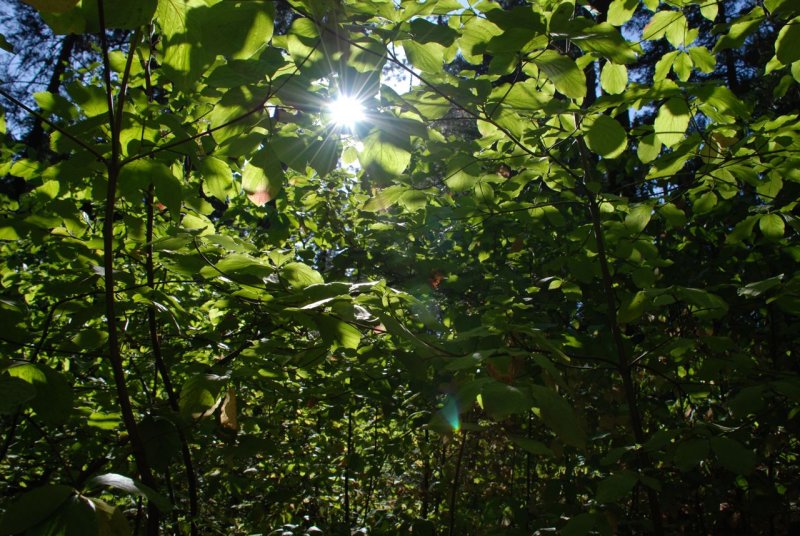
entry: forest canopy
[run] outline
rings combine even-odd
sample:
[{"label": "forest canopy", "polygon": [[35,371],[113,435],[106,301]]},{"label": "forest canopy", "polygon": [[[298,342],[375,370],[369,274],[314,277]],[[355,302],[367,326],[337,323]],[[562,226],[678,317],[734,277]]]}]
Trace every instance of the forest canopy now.
[{"label": "forest canopy", "polygon": [[379,0],[14,0],[0,10],[0,523],[0,535],[267,534],[449,534],[788,534],[800,531],[800,362],[800,220],[800,6],[792,0]]}]

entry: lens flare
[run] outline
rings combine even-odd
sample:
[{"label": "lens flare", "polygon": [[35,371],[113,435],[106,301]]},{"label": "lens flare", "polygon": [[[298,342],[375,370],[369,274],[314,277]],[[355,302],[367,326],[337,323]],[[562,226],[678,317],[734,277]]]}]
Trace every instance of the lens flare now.
[{"label": "lens flare", "polygon": [[440,410],[444,418],[454,431],[460,431],[460,421],[458,405],[455,397],[449,395],[446,400],[444,407]]}]

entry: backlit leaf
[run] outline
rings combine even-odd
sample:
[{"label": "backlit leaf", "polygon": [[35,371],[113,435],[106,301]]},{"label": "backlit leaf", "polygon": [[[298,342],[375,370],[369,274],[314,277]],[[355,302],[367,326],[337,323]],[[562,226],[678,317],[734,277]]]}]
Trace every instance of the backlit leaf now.
[{"label": "backlit leaf", "polygon": [[633,233],[639,233],[643,231],[651,219],[652,211],[651,207],[648,205],[639,205],[634,207],[633,207],[625,218],[625,226]]},{"label": "backlit leaf", "polygon": [[257,206],[262,206],[276,197],[282,189],[284,178],[284,173],[280,162],[275,154],[268,146],[258,152],[245,166],[242,172],[242,186],[249,200]]},{"label": "backlit leaf", "polygon": [[358,156],[361,164],[376,180],[385,181],[396,178],[404,172],[411,160],[411,154],[408,149],[408,139],[384,130],[375,130],[363,140],[363,149]]},{"label": "backlit leaf", "polygon": [[784,236],[785,229],[785,225],[783,220],[779,214],[765,214],[760,217],[759,222],[759,228],[765,237],[771,239],[778,239]]},{"label": "backlit leaf", "polygon": [[546,50],[532,58],[534,62],[541,70],[554,84],[557,90],[566,96],[572,98],[583,98],[586,94],[586,78],[583,72],[572,59],[553,50]]},{"label": "backlit leaf", "polygon": [[609,23],[615,26],[621,26],[627,22],[632,16],[639,3],[638,0],[614,0],[609,6],[607,14],[607,19]]},{"label": "backlit leaf", "polygon": [[628,74],[627,69],[624,65],[620,65],[609,62],[606,62],[601,72],[601,86],[608,94],[621,94],[625,89],[628,82]]},{"label": "backlit leaf", "polygon": [[301,289],[314,284],[322,284],[324,281],[320,273],[305,264],[297,262],[292,262],[283,266],[281,270],[281,277],[290,284],[292,288]]},{"label": "backlit leaf", "polygon": [[203,180],[203,189],[206,194],[219,200],[224,201],[236,191],[233,188],[233,176],[230,166],[221,159],[209,156],[202,160],[199,171]]},{"label": "backlit leaf", "polygon": [[337,318],[325,314],[315,317],[314,319],[319,328],[320,332],[325,340],[333,342],[342,347],[355,349],[359,345],[361,338],[361,334],[359,330],[353,326]]},{"label": "backlit leaf", "polygon": [[589,123],[588,130],[586,130],[586,142],[589,149],[605,158],[615,158],[621,155],[627,146],[627,137],[626,132],[620,124],[614,119],[606,115],[600,115],[592,119],[587,118]]},{"label": "backlit leaf", "polygon": [[179,403],[181,411],[183,414],[192,416],[196,418],[208,416],[210,410],[216,407],[219,393],[225,378],[212,374],[196,374],[185,381],[181,389]]},{"label": "backlit leaf", "polygon": [[686,131],[690,122],[691,116],[689,109],[685,101],[679,98],[670,99],[660,107],[656,118],[654,124],[655,133],[658,140],[666,146],[671,147],[683,140]]}]

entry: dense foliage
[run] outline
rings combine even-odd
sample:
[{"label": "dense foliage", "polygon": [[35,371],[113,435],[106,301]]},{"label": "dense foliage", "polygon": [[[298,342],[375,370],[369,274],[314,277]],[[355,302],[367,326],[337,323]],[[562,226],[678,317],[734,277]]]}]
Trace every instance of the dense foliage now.
[{"label": "dense foliage", "polygon": [[[0,534],[450,534],[785,534],[799,528],[800,290],[797,202],[800,191],[800,7],[793,1],[638,0],[505,2],[318,0],[28,0],[55,34],[57,57],[33,102],[6,78],[0,88],[9,115],[31,120],[2,131],[0,220]],[[363,102],[365,118],[350,127],[333,121],[329,102],[348,95]],[[7,54],[22,53],[24,31],[8,30],[0,41]]]}]

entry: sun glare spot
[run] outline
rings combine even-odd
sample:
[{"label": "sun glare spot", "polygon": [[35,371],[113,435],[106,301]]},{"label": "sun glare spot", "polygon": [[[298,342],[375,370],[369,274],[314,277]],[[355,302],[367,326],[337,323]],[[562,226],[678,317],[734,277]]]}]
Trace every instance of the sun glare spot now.
[{"label": "sun glare spot", "polygon": [[358,99],[348,96],[341,96],[328,105],[328,109],[331,121],[337,126],[349,129],[352,129],[357,123],[365,118],[365,114],[363,105]]}]

